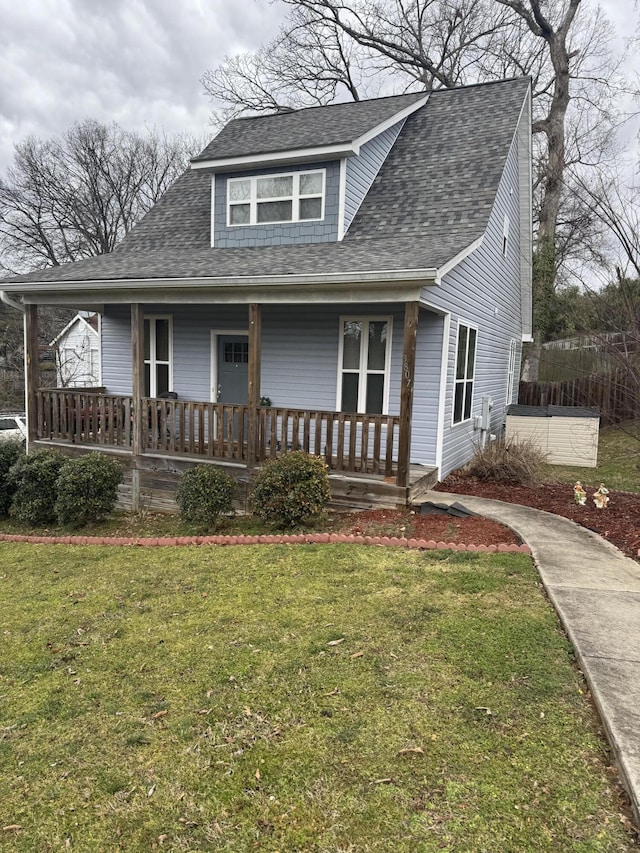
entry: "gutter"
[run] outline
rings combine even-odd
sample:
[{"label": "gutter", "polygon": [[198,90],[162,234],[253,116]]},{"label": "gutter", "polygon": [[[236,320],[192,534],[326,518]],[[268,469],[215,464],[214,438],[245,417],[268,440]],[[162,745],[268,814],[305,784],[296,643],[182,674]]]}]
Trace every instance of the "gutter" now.
[{"label": "gutter", "polygon": [[[403,281],[407,282],[434,281],[439,271],[433,268],[420,269],[363,271],[327,273],[314,273],[294,275],[288,274],[253,276],[207,277],[196,277],[165,279],[161,278],[141,279],[132,278],[124,279],[88,279],[82,280],[14,282],[7,285],[13,292],[26,293],[36,291],[51,290],[55,285],[56,291],[99,290],[174,288],[224,288],[259,287],[324,286],[341,285],[346,287],[361,284],[385,284]],[[23,310],[17,303],[14,307]]]}]

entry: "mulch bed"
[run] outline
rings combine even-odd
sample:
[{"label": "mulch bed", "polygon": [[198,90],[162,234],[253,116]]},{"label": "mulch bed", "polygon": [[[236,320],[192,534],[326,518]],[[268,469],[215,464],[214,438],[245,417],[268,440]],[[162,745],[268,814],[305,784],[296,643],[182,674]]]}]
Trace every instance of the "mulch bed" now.
[{"label": "mulch bed", "polygon": [[593,503],[594,488],[585,487],[588,495],[586,506],[579,506],[574,502],[572,485],[564,483],[545,483],[535,486],[521,486],[482,482],[455,472],[434,488],[440,491],[471,495],[525,505],[566,517],[604,537],[627,555],[637,559],[640,546],[640,495],[612,490],[609,494],[610,502],[606,509],[598,510]]},{"label": "mulch bed", "polygon": [[389,535],[428,540],[442,541],[447,543],[485,545],[520,544],[520,540],[512,530],[497,522],[479,517],[457,518],[446,515],[420,515],[401,510],[392,510],[381,509],[341,514],[336,517],[340,532],[356,535],[374,536]]}]

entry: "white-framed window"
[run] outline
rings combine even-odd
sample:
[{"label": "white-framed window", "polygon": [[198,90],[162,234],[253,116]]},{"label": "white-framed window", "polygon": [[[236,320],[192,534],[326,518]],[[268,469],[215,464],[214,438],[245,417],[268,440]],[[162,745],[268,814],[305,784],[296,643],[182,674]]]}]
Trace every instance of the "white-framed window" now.
[{"label": "white-framed window", "polygon": [[386,414],[388,410],[389,379],[391,347],[392,317],[341,317],[340,321],[339,364],[337,410],[345,412],[359,412],[371,414]]},{"label": "white-framed window", "polygon": [[144,320],[144,351],[145,379],[144,392],[145,396],[154,398],[161,394],[172,390],[173,376],[173,349],[172,316],[146,316]]},{"label": "white-framed window", "polygon": [[517,353],[517,342],[514,338],[510,340],[508,367],[507,378],[506,405],[510,405],[513,401],[513,394],[515,382],[515,369]]},{"label": "white-framed window", "polygon": [[473,388],[474,383],[477,342],[477,328],[461,322],[458,325],[458,335],[456,353],[456,362],[454,388],[453,423],[457,424],[470,419],[472,410]]},{"label": "white-framed window", "polygon": [[323,220],[324,213],[326,170],[315,170],[227,179],[227,226],[242,226]]}]

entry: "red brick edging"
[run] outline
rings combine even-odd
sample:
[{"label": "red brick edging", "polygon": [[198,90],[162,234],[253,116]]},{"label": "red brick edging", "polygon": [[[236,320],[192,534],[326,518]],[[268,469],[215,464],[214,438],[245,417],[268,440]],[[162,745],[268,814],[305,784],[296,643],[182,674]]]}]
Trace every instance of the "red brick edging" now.
[{"label": "red brick edging", "polygon": [[401,547],[425,550],[433,549],[478,552],[508,552],[532,554],[528,545],[503,544],[495,545],[469,545],[439,541],[410,538],[367,536],[334,533],[255,535],[227,535],[168,537],[104,537],[82,536],[36,536],[0,533],[0,541],[48,544],[99,545],[161,546],[206,545],[302,544],[335,543],[343,543]]}]

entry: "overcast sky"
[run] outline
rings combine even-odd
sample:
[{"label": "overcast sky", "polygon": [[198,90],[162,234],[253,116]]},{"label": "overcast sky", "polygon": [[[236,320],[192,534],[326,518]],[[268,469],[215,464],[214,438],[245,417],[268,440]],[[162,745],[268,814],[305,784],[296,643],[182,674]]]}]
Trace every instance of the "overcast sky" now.
[{"label": "overcast sky", "polygon": [[[74,121],[88,117],[117,122],[125,128],[141,130],[150,125],[171,132],[185,130],[200,136],[215,132],[209,126],[210,105],[199,82],[204,72],[220,63],[226,54],[255,49],[276,34],[283,7],[261,0],[47,0],[0,0],[0,173],[10,163],[14,144],[29,134],[45,137],[62,132]],[[621,34],[629,32],[632,0],[604,0],[603,5]]]}]

